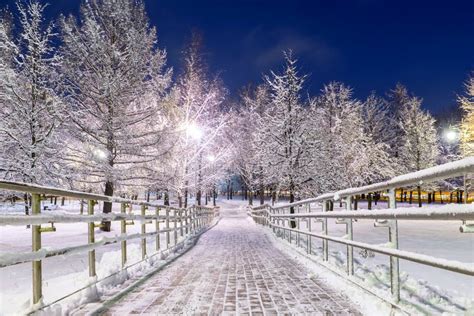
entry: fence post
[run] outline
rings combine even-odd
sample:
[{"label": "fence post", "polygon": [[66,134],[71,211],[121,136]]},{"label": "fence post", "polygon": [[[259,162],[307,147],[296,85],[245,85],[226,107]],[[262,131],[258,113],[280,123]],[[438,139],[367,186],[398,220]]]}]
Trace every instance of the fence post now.
[{"label": "fence post", "polygon": [[[312,254],[312,248],[311,250],[312,244],[312,237],[311,235],[307,235],[307,252],[308,254]],[[311,234],[312,228],[312,219],[310,216],[307,221],[308,225],[308,230]],[[310,208],[308,203],[308,213],[310,213]]]},{"label": "fence post", "polygon": [[[36,304],[41,301],[42,297],[42,260],[32,261],[32,272],[33,300],[33,304]],[[39,251],[41,248],[41,233],[40,231],[41,225],[32,225],[32,252]],[[34,193],[31,195],[32,201],[32,215],[36,215],[40,214],[41,210],[41,198],[39,194]]]},{"label": "fence post", "polygon": [[156,210],[156,219],[155,223],[156,229],[156,233],[157,233],[155,238],[156,240],[156,251],[158,252],[160,249],[160,217],[159,219],[160,213],[160,207],[157,207]]},{"label": "fence post", "polygon": [[[353,275],[354,273],[353,249],[353,246],[348,245],[347,248],[347,272],[349,275]],[[351,218],[347,219],[346,227],[346,231],[347,237],[349,240],[353,240],[353,222]],[[348,196],[346,199],[346,210],[350,211],[351,209],[352,211],[352,196]]]},{"label": "fence post", "polygon": [[177,211],[175,210],[173,210],[173,215],[174,221],[173,219],[174,236],[174,244],[176,247],[178,237],[177,224],[177,219],[178,221],[177,215]]},{"label": "fence post", "polygon": [[[143,218],[142,219],[141,230],[142,238],[141,240],[142,260],[145,259],[146,255],[147,255],[146,244],[146,236],[145,238],[146,230],[146,220]],[[147,214],[146,213],[147,206],[142,204],[141,207],[141,213],[142,217],[143,217]]]},{"label": "fence post", "polygon": [[[390,256],[390,265],[391,287],[392,298],[395,302],[399,302],[400,298],[400,291],[399,268],[399,258]],[[389,231],[389,242],[393,244],[394,249],[398,249],[398,225],[397,220],[390,220]],[[389,207],[395,210],[396,206],[396,202],[395,189],[389,189]]]},{"label": "fence post", "polygon": [[[323,239],[323,261],[328,261],[328,241],[327,239]],[[323,234],[327,236],[328,234],[328,220],[329,219],[325,218],[323,220]],[[322,208],[323,213],[328,211],[328,201],[323,201],[322,206],[323,210]]]},{"label": "fence post", "polygon": [[[124,268],[126,264],[127,258],[127,242],[126,240],[122,240],[121,243],[121,250],[122,264],[122,268]],[[124,236],[126,233],[126,219],[123,219],[121,222],[121,234]],[[122,214],[126,214],[126,203],[121,203],[121,212]]]},{"label": "fence post", "polygon": [[186,209],[184,210],[185,214],[185,231],[186,237],[189,233],[188,220],[188,209]]},{"label": "fence post", "polygon": [[169,207],[166,207],[166,212],[165,227],[167,231],[166,232],[166,240],[167,250],[170,246],[170,234],[169,227],[170,229],[169,217],[170,213],[169,211]]},{"label": "fence post", "polygon": [[180,236],[183,237],[183,211],[181,208],[179,211],[180,230]]},{"label": "fence post", "polygon": [[[89,263],[89,277],[94,277],[96,276],[95,255],[95,249],[89,251],[88,255]],[[92,245],[95,241],[95,237],[94,232],[95,226],[94,222],[90,222],[89,224],[88,222],[88,243]],[[93,200],[88,200],[88,215],[94,215],[94,205],[97,203]]]},{"label": "fence post", "polygon": [[[300,234],[298,231],[296,238],[297,239],[296,241],[297,247],[300,247]],[[297,229],[299,232],[300,228],[300,217],[297,217]],[[298,214],[300,213],[300,206],[297,206]]]}]

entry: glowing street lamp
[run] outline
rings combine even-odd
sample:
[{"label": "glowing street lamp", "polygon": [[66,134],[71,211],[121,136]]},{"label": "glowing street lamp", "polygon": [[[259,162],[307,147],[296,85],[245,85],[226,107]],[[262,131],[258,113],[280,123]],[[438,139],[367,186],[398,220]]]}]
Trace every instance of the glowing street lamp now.
[{"label": "glowing street lamp", "polygon": [[203,134],[202,130],[195,124],[193,123],[190,123],[186,124],[185,128],[187,136],[188,136],[196,140],[200,140],[202,138]]},{"label": "glowing street lamp", "polygon": [[103,161],[107,159],[107,153],[104,151],[98,148],[97,148],[93,150],[93,154],[95,158],[101,161]]},{"label": "glowing street lamp", "polygon": [[444,131],[444,136],[445,140],[449,143],[454,143],[458,138],[458,133],[453,129],[448,129]]},{"label": "glowing street lamp", "polygon": [[216,158],[214,155],[208,155],[208,158],[207,156],[208,161],[212,163],[215,162]]}]

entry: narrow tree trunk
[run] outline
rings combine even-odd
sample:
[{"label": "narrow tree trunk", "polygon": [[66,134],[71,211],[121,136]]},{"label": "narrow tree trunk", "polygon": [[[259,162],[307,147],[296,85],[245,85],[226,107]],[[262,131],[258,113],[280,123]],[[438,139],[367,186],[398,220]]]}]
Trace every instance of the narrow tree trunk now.
[{"label": "narrow tree trunk", "polygon": [[253,205],[253,193],[251,190],[249,195],[248,202],[249,205]]},{"label": "narrow tree trunk", "polygon": [[263,185],[261,185],[259,195],[260,193],[260,205],[263,205],[264,203],[264,189]]},{"label": "narrow tree trunk", "polygon": [[421,186],[417,186],[418,202],[418,206],[421,207],[422,207],[421,192]]},{"label": "narrow tree trunk", "polygon": [[[26,193],[24,193],[24,205],[25,215],[29,215],[29,209],[28,194]],[[27,230],[29,227],[30,229],[30,225],[26,225]]]},{"label": "narrow tree trunk", "polygon": [[201,190],[198,190],[197,193],[196,197],[197,205],[199,205],[200,207],[201,203]]},{"label": "narrow tree trunk", "polygon": [[372,208],[372,194],[370,193],[369,192],[367,196],[368,204],[368,210],[371,210]]},{"label": "narrow tree trunk", "polygon": [[[294,190],[294,185],[291,181],[289,191],[289,203],[293,203],[295,201]],[[291,218],[290,222],[291,224],[290,228],[296,228],[296,223],[295,218]],[[293,206],[291,207],[290,208],[290,213],[293,214],[295,213],[295,210]]]},{"label": "narrow tree trunk", "polygon": [[410,191],[409,200],[409,204],[412,204],[413,198],[413,191]]},{"label": "narrow tree trunk", "polygon": [[170,203],[168,190],[166,190],[164,194],[164,205],[166,206],[170,206]]},{"label": "narrow tree trunk", "polygon": [[358,208],[358,196],[355,196],[354,199],[353,203],[354,201],[354,210],[357,210]]},{"label": "narrow tree trunk", "polygon": [[184,208],[187,208],[188,206],[188,196],[187,181],[186,183],[186,188],[184,192]]},{"label": "narrow tree trunk", "polygon": [[[104,195],[109,196],[113,196],[114,188],[113,182],[109,181],[106,181]],[[102,224],[100,229],[103,231],[110,232],[111,228],[111,222],[109,221],[102,221]],[[104,202],[103,205],[103,213],[111,213],[112,211],[112,203],[108,202]]]},{"label": "narrow tree trunk", "polygon": [[214,185],[213,190],[213,206],[216,206],[216,197],[217,193]]}]

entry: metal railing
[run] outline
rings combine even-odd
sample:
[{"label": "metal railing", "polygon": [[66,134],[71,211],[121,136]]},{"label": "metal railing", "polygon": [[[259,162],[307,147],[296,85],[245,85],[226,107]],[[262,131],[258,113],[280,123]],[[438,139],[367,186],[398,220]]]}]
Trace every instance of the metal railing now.
[{"label": "metal railing", "polygon": [[[28,262],[32,262],[32,299],[33,305],[40,309],[43,295],[42,286],[42,260],[46,258],[63,255],[70,253],[88,252],[88,262],[89,276],[96,278],[96,249],[106,245],[120,243],[121,253],[121,270],[128,269],[127,254],[127,241],[140,238],[141,262],[150,257],[176,247],[180,236],[182,241],[193,235],[198,234],[209,226],[215,217],[219,216],[219,208],[193,205],[187,208],[177,208],[150,202],[127,199],[77,191],[73,191],[22,183],[0,180],[0,190],[7,190],[31,194],[31,215],[24,215],[8,214],[0,216],[0,226],[11,225],[31,225],[32,237],[32,252],[11,254],[0,256],[0,268]],[[57,231],[54,225],[59,223],[83,223],[87,224],[88,237],[87,244],[76,246],[49,250],[42,249],[41,238],[42,233]],[[78,199],[87,201],[87,215],[61,214],[41,214],[41,200],[44,195],[51,195]],[[112,222],[119,221],[121,234],[115,237],[103,239],[99,241],[95,241],[95,228],[103,225],[95,222]],[[120,204],[120,213],[95,214],[95,206],[100,201]],[[127,226],[134,225],[136,220],[141,226],[141,233],[127,234]],[[151,253],[147,247],[147,238],[155,237],[155,250]],[[161,249],[161,236],[164,232],[166,248]],[[140,207],[140,215],[133,213],[133,206]],[[146,227],[154,223],[154,231],[148,231]],[[93,286],[102,280],[99,280],[88,286]],[[43,224],[50,224],[50,227],[42,227]]]},{"label": "metal railing", "polygon": [[[409,251],[398,250],[398,220],[427,220],[442,221],[453,220],[460,221],[460,233],[474,232],[474,224],[466,221],[474,221],[474,204],[446,204],[442,206],[430,206],[418,208],[397,208],[395,190],[403,187],[418,186],[424,183],[467,175],[474,172],[474,157],[469,157],[464,159],[412,173],[396,177],[390,180],[357,188],[351,188],[332,193],[324,194],[314,198],[283,205],[273,207],[267,204],[249,209],[249,214],[256,223],[270,227],[277,236],[292,242],[292,234],[295,234],[296,244],[300,246],[300,235],[306,236],[306,248],[309,255],[313,254],[312,244],[313,238],[322,239],[322,260],[327,264],[329,260],[329,241],[346,245],[346,274],[350,276],[354,275],[354,247],[363,249],[390,256],[390,286],[392,298],[391,304],[395,306],[400,300],[400,282],[399,259],[402,259],[474,277],[474,265],[451,260],[442,259]],[[388,235],[389,247],[360,242],[353,240],[353,223],[359,219],[375,219],[374,227],[388,227]],[[376,192],[386,192],[388,199],[388,209],[380,210],[352,210],[354,197],[361,194],[368,194]],[[345,225],[345,236],[341,237],[330,236],[328,230],[328,219],[335,219],[335,223]],[[345,205],[345,211],[332,211],[331,203],[340,199]],[[321,224],[320,232],[315,232],[312,226],[317,223]],[[300,224],[303,220],[306,224],[306,229],[301,229]]]}]

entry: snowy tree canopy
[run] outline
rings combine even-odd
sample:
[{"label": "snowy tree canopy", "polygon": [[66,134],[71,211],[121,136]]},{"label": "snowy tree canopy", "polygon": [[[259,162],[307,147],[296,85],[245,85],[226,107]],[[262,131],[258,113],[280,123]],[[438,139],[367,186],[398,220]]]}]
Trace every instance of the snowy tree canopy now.
[{"label": "snowy tree canopy", "polygon": [[70,107],[71,115],[71,123],[69,129],[71,140],[68,147],[68,160],[72,169],[78,171],[76,180],[105,184],[105,195],[112,195],[116,186],[122,184],[149,183],[153,181],[145,167],[147,163],[156,161],[163,152],[161,144],[168,122],[163,99],[170,84],[171,70],[165,68],[166,52],[157,48],[156,29],[150,26],[142,1],[127,0],[91,0],[82,4],[79,21],[73,16],[61,18],[64,62],[62,69],[67,86],[64,94]]},{"label": "snowy tree canopy", "polygon": [[2,14],[0,25],[0,143],[2,150],[0,157],[0,170],[7,179],[17,180],[25,182],[59,184],[57,174],[60,164],[58,157],[59,139],[58,128],[64,119],[63,104],[59,95],[61,78],[58,68],[61,64],[61,59],[52,43],[56,39],[56,35],[53,24],[48,24],[44,19],[44,12],[45,6],[37,1],[32,1],[25,4],[18,2],[19,23],[18,32],[15,37],[13,16],[7,11]]}]

